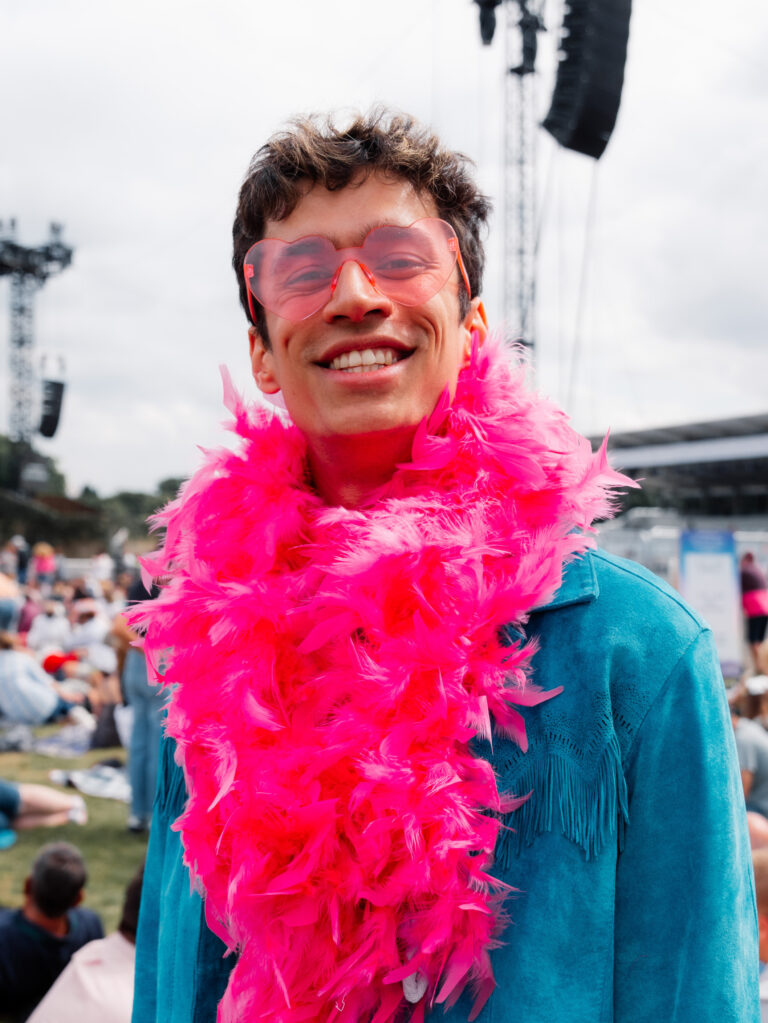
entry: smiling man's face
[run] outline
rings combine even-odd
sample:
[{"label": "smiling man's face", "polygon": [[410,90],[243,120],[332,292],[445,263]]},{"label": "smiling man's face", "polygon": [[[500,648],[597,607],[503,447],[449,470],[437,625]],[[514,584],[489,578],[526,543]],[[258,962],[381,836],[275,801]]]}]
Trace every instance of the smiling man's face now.
[{"label": "smiling man's face", "polygon": [[[251,330],[251,354],[254,377],[263,393],[281,391],[290,415],[310,444],[337,436],[369,435],[384,431],[413,432],[421,420],[433,410],[446,385],[453,395],[459,371],[470,351],[473,330],[485,331],[475,298],[468,314],[460,320],[459,289],[464,287],[457,267],[440,291],[423,304],[412,308],[392,301],[374,287],[356,262],[344,262],[336,289],[319,311],[302,322],[293,322],[266,311],[270,348],[265,348],[257,334]],[[421,218],[438,216],[431,197],[418,194],[408,182],[373,173],[361,181],[333,192],[318,184],[310,189],[286,219],[267,222],[265,236],[290,242],[309,235],[324,235],[338,248],[360,245],[370,228],[386,224],[406,226]]]}]

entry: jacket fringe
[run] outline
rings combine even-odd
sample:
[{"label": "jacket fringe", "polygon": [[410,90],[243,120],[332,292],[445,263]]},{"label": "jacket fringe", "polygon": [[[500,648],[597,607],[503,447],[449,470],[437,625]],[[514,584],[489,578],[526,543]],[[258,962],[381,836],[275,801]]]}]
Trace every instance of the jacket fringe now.
[{"label": "jacket fringe", "polygon": [[593,776],[588,778],[574,761],[556,753],[523,759],[524,769],[514,784],[519,793],[531,792],[531,796],[514,813],[505,815],[496,846],[496,862],[509,871],[525,845],[530,846],[538,834],[559,830],[584,851],[587,861],[598,855],[610,839],[616,838],[620,850],[623,846],[624,830],[629,819],[627,787],[618,739],[612,734],[599,760]]}]

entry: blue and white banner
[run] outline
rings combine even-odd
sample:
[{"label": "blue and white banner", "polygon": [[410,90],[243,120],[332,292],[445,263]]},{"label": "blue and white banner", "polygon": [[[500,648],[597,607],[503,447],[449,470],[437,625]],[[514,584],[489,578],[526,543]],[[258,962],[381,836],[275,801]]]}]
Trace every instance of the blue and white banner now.
[{"label": "blue and white banner", "polygon": [[679,589],[685,599],[704,619],[712,629],[724,676],[733,678],[739,675],[743,667],[743,655],[738,564],[735,541],[732,533],[727,531],[683,531],[680,536],[680,570]]}]

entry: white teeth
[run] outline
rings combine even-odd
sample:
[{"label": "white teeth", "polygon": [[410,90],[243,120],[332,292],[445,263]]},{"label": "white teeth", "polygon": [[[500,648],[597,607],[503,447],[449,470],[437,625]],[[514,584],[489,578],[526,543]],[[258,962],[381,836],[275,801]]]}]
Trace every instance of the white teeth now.
[{"label": "white teeth", "polygon": [[399,354],[390,348],[369,348],[367,349],[350,351],[342,354],[333,359],[329,365],[332,370],[346,370],[354,372],[364,372],[381,368],[391,365],[398,360]]}]

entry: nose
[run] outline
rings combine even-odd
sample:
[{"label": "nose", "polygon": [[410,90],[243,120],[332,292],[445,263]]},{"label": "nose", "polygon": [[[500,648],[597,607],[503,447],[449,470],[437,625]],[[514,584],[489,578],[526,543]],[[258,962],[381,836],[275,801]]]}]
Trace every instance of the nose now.
[{"label": "nose", "polygon": [[389,298],[376,288],[373,277],[361,263],[351,259],[345,261],[338,269],[332,290],[331,297],[324,307],[324,317],[327,323],[342,318],[358,323],[369,313],[377,313],[385,317],[391,315],[394,305]]}]

